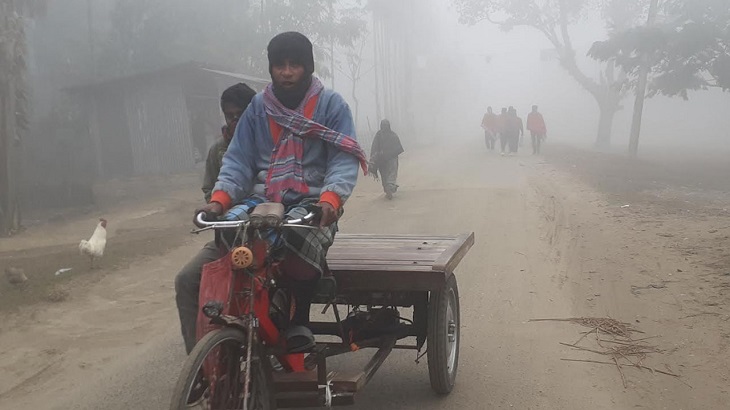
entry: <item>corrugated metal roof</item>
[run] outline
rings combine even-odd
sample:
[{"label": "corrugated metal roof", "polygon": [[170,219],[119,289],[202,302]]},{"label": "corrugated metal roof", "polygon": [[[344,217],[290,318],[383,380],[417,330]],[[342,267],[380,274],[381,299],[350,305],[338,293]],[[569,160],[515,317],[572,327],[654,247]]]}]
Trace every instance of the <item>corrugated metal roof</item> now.
[{"label": "corrugated metal roof", "polygon": [[243,74],[236,73],[218,70],[215,70],[206,68],[202,68],[203,71],[205,71],[224,76],[230,77],[249,82],[254,83],[261,85],[266,85],[271,81],[269,80]]},{"label": "corrugated metal roof", "polygon": [[128,76],[109,79],[104,81],[67,87],[62,90],[72,93],[83,93],[117,85],[127,86],[129,83],[146,80],[160,76],[168,77],[171,75],[184,73],[193,70],[198,70],[215,75],[226,77],[238,80],[244,80],[262,86],[267,84],[271,81],[244,74],[212,69],[208,65],[196,62],[189,62],[171,66],[156,70],[138,73]]}]

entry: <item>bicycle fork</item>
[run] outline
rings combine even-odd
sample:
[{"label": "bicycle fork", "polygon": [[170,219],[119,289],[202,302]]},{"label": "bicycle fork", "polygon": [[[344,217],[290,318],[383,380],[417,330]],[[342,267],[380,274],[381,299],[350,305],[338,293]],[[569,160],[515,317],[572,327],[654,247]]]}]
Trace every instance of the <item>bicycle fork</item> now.
[{"label": "bicycle fork", "polygon": [[255,291],[255,283],[256,277],[252,275],[251,282],[251,293],[249,311],[249,319],[247,325],[247,336],[246,359],[244,367],[246,369],[244,379],[243,410],[248,410],[248,406],[250,390],[251,371],[252,369],[251,360],[253,345],[253,333],[255,330],[255,324],[254,305],[256,292]]}]

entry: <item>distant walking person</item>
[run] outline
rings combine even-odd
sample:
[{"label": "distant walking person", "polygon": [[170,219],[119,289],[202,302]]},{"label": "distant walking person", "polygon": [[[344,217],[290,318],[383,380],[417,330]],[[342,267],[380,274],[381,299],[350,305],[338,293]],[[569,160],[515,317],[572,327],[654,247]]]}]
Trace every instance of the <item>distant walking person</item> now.
[{"label": "distant walking person", "polygon": [[518,117],[515,109],[511,108],[506,116],[505,127],[506,140],[509,146],[509,155],[517,154],[520,137],[524,134],[524,129],[522,119]]},{"label": "distant walking person", "polygon": [[500,114],[497,118],[497,127],[499,135],[501,150],[501,155],[504,156],[507,145],[509,140],[508,135],[507,125],[508,121],[508,113],[507,108],[502,108]]},{"label": "distant walking person", "polygon": [[[515,108],[511,105],[508,109],[508,113],[513,114],[519,120],[514,123],[516,124],[519,131],[518,137],[517,140],[518,146],[516,147],[522,147],[523,145],[524,129],[524,125],[523,121],[521,117],[517,116],[517,112]],[[517,153],[517,149],[514,149],[513,153]]]},{"label": "distant walking person", "polygon": [[371,152],[371,162],[379,173],[384,191],[387,199],[392,199],[394,193],[398,190],[397,180],[399,163],[398,156],[404,152],[401,142],[397,134],[391,128],[390,122],[385,118],[381,123],[380,129],[376,134],[373,141]]},{"label": "distant walking person", "polygon": [[542,141],[546,138],[546,125],[542,114],[538,112],[538,105],[532,105],[532,111],[527,118],[527,128],[530,132],[532,141],[533,155],[540,154],[541,146]]},{"label": "distant walking person", "polygon": [[498,132],[498,119],[497,115],[493,113],[492,107],[488,107],[487,112],[483,117],[481,126],[484,130],[485,136],[485,142],[488,150],[493,151],[496,144],[496,140]]}]

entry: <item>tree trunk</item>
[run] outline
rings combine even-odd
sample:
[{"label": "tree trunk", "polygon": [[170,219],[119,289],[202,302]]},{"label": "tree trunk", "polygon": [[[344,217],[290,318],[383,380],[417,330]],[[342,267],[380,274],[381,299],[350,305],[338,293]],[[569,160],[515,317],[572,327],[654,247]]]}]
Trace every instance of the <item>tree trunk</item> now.
[{"label": "tree trunk", "polygon": [[21,222],[18,191],[19,187],[18,179],[19,153],[18,145],[15,139],[16,132],[15,115],[16,110],[15,103],[15,89],[12,83],[8,83],[5,95],[0,95],[0,160],[0,205],[0,236],[10,235],[19,230]]},{"label": "tree trunk", "polygon": [[596,142],[596,147],[600,149],[605,149],[610,147],[611,143],[611,138],[613,123],[616,112],[618,112],[619,108],[618,104],[605,103],[599,104],[600,113],[598,130]]},{"label": "tree trunk", "polygon": [[376,110],[376,121],[379,121],[382,117],[381,103],[380,94],[380,89],[379,72],[380,68],[379,63],[380,59],[379,52],[379,28],[374,21],[373,23],[373,49],[374,71],[375,100]]},{"label": "tree trunk", "polygon": [[330,45],[330,60],[331,82],[331,89],[334,90],[335,88],[335,64],[334,43],[334,36],[331,40]]},{"label": "tree trunk", "polygon": [[5,116],[6,112],[6,101],[7,97],[0,86],[0,237],[5,236],[9,229],[7,225],[6,211],[8,206],[7,201],[9,197],[9,187],[8,185],[9,177],[8,173],[9,169],[9,156],[7,144],[10,140],[6,136],[7,129]]},{"label": "tree trunk", "polygon": [[354,106],[354,120],[356,129],[357,129],[359,122],[359,102],[357,96],[356,89],[359,78],[354,78],[350,81],[352,81],[352,91],[351,89]]},{"label": "tree trunk", "polygon": [[[643,55],[637,83],[635,101],[631,129],[629,148],[629,154],[631,158],[636,158],[638,154],[639,141],[647,83],[649,68],[649,63],[648,56]],[[647,27],[652,26],[656,17],[658,5],[658,0],[652,0],[650,6],[647,22]]]}]

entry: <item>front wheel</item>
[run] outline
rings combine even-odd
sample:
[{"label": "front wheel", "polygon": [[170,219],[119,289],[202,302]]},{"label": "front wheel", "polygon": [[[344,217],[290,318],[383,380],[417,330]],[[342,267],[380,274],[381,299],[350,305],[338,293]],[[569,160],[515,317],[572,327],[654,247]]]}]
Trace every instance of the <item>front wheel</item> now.
[{"label": "front wheel", "polygon": [[458,365],[460,338],[460,323],[459,294],[455,275],[451,274],[447,281],[443,290],[431,292],[428,308],[427,352],[429,375],[432,388],[436,393],[445,395],[451,392],[454,386]]},{"label": "front wheel", "polygon": [[[244,395],[246,348],[247,338],[243,331],[233,328],[224,328],[211,331],[197,343],[186,361],[174,390],[170,410],[193,409],[217,410],[228,409],[243,409]],[[270,362],[254,348],[251,357],[251,371],[247,409],[254,410],[274,410],[276,406],[272,389],[273,383],[271,379]]]}]

